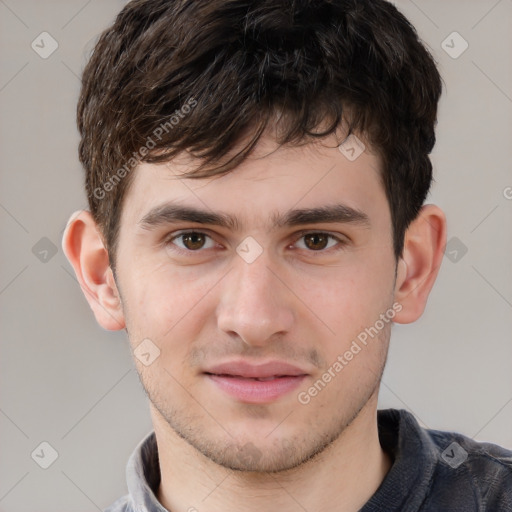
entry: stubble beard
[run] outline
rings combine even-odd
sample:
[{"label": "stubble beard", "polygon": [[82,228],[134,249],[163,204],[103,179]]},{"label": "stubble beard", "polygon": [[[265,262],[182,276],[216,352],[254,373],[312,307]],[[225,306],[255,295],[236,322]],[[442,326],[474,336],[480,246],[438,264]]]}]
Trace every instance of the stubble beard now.
[{"label": "stubble beard", "polygon": [[[281,420],[276,420],[276,430],[269,435],[272,441],[265,441],[267,433],[262,432],[250,439],[240,440],[232,436],[221,424],[222,418],[217,418],[214,411],[210,411],[203,407],[195,414],[186,411],[186,406],[174,407],[162,400],[157,389],[145,382],[143,376],[139,375],[140,382],[153,407],[173,433],[209,460],[225,468],[240,472],[265,473],[283,473],[295,469],[316,459],[341,437],[366,407],[376,405],[381,379],[386,363],[390,329],[385,329],[373,343],[382,343],[383,347],[380,354],[380,364],[378,370],[356,399],[344,404],[342,400],[333,404],[332,415],[327,417],[314,413],[302,431],[287,437],[279,437],[279,424]],[[252,410],[255,416],[262,415],[268,412],[265,405],[259,406],[248,405],[248,410]],[[283,411],[284,424],[293,420],[293,412]],[[293,407],[309,407],[298,403]],[[195,407],[197,402],[188,395]],[[212,420],[215,424],[212,429]]]}]

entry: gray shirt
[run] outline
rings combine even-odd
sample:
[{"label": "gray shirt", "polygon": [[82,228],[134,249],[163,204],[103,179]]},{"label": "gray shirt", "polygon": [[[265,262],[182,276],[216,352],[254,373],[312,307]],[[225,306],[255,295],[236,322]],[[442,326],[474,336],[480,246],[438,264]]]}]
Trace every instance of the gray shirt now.
[{"label": "gray shirt", "polygon": [[[379,439],[382,447],[393,459],[392,467],[375,493],[359,512],[474,512],[478,511],[501,512],[512,512],[512,451],[490,443],[480,443],[460,434],[422,428],[412,414],[404,410],[387,409],[378,411]],[[155,497],[160,481],[160,473],[156,440],[153,432],[142,441],[130,457],[126,472],[129,494],[115,502],[104,512],[168,512]]]}]

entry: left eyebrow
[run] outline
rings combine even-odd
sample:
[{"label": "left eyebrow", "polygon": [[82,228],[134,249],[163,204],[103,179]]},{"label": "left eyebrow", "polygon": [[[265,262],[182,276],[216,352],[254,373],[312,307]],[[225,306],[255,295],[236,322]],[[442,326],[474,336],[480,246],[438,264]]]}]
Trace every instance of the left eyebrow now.
[{"label": "left eyebrow", "polygon": [[285,217],[273,216],[275,227],[282,227],[287,226],[291,227],[306,224],[333,223],[344,223],[359,224],[369,228],[371,226],[369,216],[360,210],[355,209],[342,204],[320,207],[314,208],[292,210],[286,213]]},{"label": "left eyebrow", "polygon": [[[138,223],[144,230],[151,230],[161,226],[184,221],[208,225],[216,225],[238,231],[244,227],[242,222],[237,218],[224,213],[202,210],[195,208],[176,204],[171,202],[167,202],[150,210]],[[341,204],[327,206],[292,210],[283,215],[275,213],[270,216],[271,222],[271,228],[291,227],[308,224],[333,223],[356,224],[369,228],[371,224],[368,215],[360,210]]]}]

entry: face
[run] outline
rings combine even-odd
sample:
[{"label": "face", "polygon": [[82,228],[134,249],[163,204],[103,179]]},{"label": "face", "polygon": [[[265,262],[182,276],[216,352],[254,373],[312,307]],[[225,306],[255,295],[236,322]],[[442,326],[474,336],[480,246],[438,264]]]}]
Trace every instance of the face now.
[{"label": "face", "polygon": [[132,349],[145,355],[134,362],[151,403],[155,423],[177,434],[211,460],[231,469],[258,471],[289,470],[319,453],[339,436],[370,400],[375,400],[386,357],[393,309],[396,260],[393,253],[390,211],[379,175],[379,158],[367,150],[354,161],[349,161],[328,138],[321,144],[275,149],[270,139],[263,139],[252,157],[227,175],[197,180],[180,176],[195,163],[184,158],[165,164],[140,164],[124,202],[119,234],[116,280]]}]

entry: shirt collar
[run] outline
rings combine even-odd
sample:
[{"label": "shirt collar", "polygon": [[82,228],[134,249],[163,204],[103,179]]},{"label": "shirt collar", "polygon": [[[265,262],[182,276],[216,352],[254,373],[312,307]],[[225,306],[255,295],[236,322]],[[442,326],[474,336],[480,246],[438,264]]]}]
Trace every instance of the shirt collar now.
[{"label": "shirt collar", "polygon": [[405,410],[386,409],[378,411],[378,422],[379,440],[382,447],[393,459],[392,466],[379,487],[370,499],[359,512],[379,512],[384,509],[388,512],[398,512],[406,510],[419,510],[422,503],[425,499],[431,485],[436,465],[438,461],[438,452],[427,430],[423,429],[412,414]]},{"label": "shirt collar", "polygon": [[136,512],[169,512],[157,501],[156,494],[161,480],[157,445],[155,433],[151,431],[139,444],[131,455],[127,464],[126,475],[128,490]]}]

